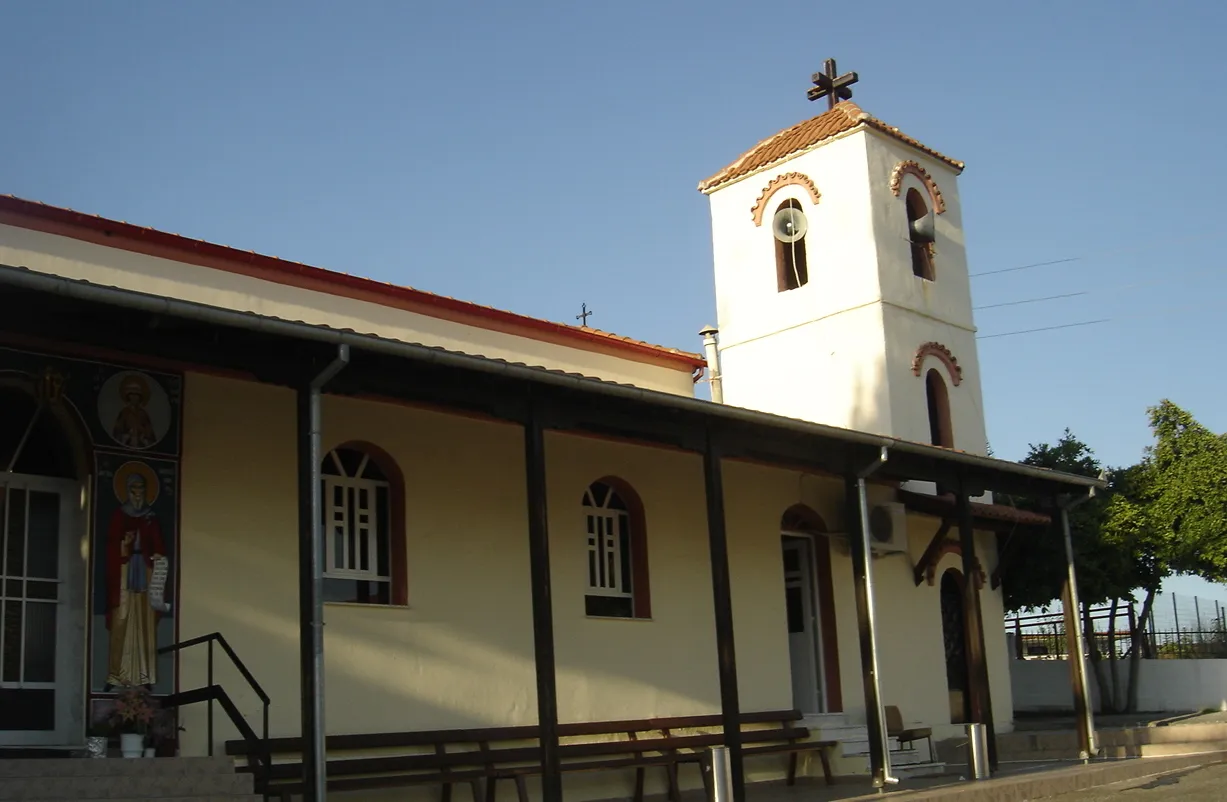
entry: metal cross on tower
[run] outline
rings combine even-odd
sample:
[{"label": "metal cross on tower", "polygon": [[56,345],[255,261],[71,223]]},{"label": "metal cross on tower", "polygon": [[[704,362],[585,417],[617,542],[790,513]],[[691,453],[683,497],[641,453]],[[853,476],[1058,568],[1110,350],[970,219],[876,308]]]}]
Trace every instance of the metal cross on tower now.
[{"label": "metal cross on tower", "polygon": [[814,88],[809,89],[807,95],[808,100],[813,101],[824,97],[828,99],[828,108],[832,110],[838,101],[851,99],[852,93],[850,86],[859,81],[857,73],[853,72],[846,73],[841,76],[837,76],[836,62],[833,58],[824,61],[824,71],[812,74],[812,81]]},{"label": "metal cross on tower", "polygon": [[581,314],[576,316],[576,319],[581,321],[581,326],[587,327],[587,318],[594,313],[588,310],[585,301],[582,305],[582,310]]}]

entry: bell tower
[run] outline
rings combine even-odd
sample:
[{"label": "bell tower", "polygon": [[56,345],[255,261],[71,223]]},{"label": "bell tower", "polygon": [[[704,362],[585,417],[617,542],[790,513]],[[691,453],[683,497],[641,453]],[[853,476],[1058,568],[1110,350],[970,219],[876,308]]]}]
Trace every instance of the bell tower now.
[{"label": "bell tower", "polygon": [[827,60],[825,72],[814,74],[809,100],[827,99],[827,111],[764,139],[698,187],[711,201],[721,383],[725,403],[835,426],[857,429],[982,454],[986,452],[985,423],[957,180],[965,166],[865,112],[850,100],[856,73],[837,76],[834,61]]}]

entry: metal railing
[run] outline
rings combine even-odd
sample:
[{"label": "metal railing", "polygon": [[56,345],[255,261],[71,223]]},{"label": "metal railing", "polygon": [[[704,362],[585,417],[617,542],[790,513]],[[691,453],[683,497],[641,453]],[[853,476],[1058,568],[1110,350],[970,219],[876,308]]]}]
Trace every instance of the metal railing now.
[{"label": "metal railing", "polygon": [[[1135,647],[1143,659],[1172,659],[1227,658],[1227,607],[1216,600],[1175,594],[1157,594],[1153,607],[1135,645],[1133,637],[1140,605],[1123,601],[1114,611],[1108,604],[1089,610],[1090,626],[1097,653],[1106,658],[1127,659]],[[1065,619],[1060,611],[1007,617],[1004,624],[1008,635],[1012,635],[1016,659],[1064,659],[1069,655]],[[1079,626],[1085,628],[1087,622],[1080,615]]]},{"label": "metal railing", "polygon": [[[203,687],[169,695],[162,701],[165,706],[179,707],[207,701],[207,726],[208,756],[214,756],[214,729],[213,702],[218,703],[249,746],[248,768],[256,769],[253,758],[258,759],[260,765],[256,773],[259,792],[268,800],[267,788],[271,767],[271,754],[269,743],[270,698],[233,649],[218,631],[157,649],[159,655],[179,652],[205,643],[207,647],[207,684]],[[262,703],[263,736],[258,735],[224,689],[214,681],[214,644],[219,645]]]}]

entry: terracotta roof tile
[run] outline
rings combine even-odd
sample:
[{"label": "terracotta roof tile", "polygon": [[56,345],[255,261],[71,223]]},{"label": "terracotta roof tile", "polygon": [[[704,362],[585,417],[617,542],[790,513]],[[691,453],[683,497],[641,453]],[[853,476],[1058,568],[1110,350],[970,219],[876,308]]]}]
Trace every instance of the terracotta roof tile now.
[{"label": "terracotta roof tile", "polygon": [[950,158],[868,114],[851,101],[843,101],[824,113],[795,125],[761,141],[721,171],[699,183],[698,190],[707,193],[735,179],[750,175],[840,134],[851,131],[862,125],[880,131],[941,161],[962,172],[965,163]]},{"label": "terracotta roof tile", "polygon": [[[5,194],[0,194],[0,221],[20,226],[24,220],[32,218],[50,221],[71,227],[106,233],[112,246],[122,247],[117,240],[128,240],[161,245],[184,255],[215,257],[229,264],[238,263],[254,268],[265,279],[293,283],[297,280],[311,280],[339,295],[354,290],[392,306],[395,301],[404,301],[428,314],[457,313],[475,321],[485,320],[512,328],[521,336],[533,337],[535,333],[560,336],[574,343],[607,343],[619,349],[655,355],[677,363],[692,371],[706,365],[704,356],[679,349],[662,346],[596,329],[540,319],[406,286],[376,280],[197,239]],[[7,219],[5,213],[19,216],[16,220]]]}]

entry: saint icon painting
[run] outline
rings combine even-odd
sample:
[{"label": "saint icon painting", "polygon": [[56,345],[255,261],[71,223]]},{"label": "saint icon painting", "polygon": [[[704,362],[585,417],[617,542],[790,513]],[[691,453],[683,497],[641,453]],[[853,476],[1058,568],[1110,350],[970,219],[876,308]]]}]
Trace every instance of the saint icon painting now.
[{"label": "saint icon painting", "polygon": [[120,504],[112,513],[106,532],[106,625],[109,632],[106,686],[129,685],[155,685],[157,681],[157,649],[156,626],[161,615],[170,611],[166,598],[168,564],[162,530],[153,508],[159,493],[159,482],[155,471],[143,462],[129,461],[115,471],[113,487]]},{"label": "saint icon painting", "polygon": [[134,371],[123,371],[112,376],[102,385],[98,400],[98,412],[102,426],[115,442],[126,449],[145,450],[157,445],[165,436],[171,424],[170,404],[165,391],[157,381],[145,373]]}]

